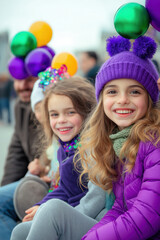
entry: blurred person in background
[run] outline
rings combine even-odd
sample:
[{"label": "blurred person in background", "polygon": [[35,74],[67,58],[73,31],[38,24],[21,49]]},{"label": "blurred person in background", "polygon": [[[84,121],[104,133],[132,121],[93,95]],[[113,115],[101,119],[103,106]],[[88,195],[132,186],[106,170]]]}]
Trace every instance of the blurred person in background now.
[{"label": "blurred person in background", "polygon": [[[9,124],[11,123],[11,106],[10,102],[12,97],[13,97],[13,93],[15,93],[13,87],[13,82],[11,78],[5,73],[2,73],[0,76],[0,120],[4,122],[4,121]],[[6,115],[5,117],[5,113],[6,111]],[[15,94],[14,95],[15,97]]]},{"label": "blurred person in background", "polygon": [[37,134],[37,127],[35,124],[35,117],[31,109],[30,102],[31,93],[35,82],[37,79],[37,77],[30,76],[25,79],[19,80],[14,79],[14,88],[17,93],[18,97],[15,106],[15,122],[14,131],[8,151],[7,157],[5,163],[5,167],[0,189],[0,238],[2,239],[9,240],[11,232],[14,227],[17,223],[18,218],[14,210],[13,202],[13,198],[15,190],[19,183],[21,178],[23,178],[28,170],[28,165],[33,159],[40,156],[36,156]]},{"label": "blurred person in background", "polygon": [[83,51],[85,52],[81,52],[79,58],[79,63],[80,69],[82,72],[84,77],[88,79],[94,86],[95,84],[95,79],[97,74],[100,67],[99,63],[98,65],[99,59],[99,58],[96,52],[94,51]]},{"label": "blurred person in background", "polygon": [[152,61],[156,67],[156,68],[158,72],[159,73],[160,73],[160,69],[158,61],[155,59],[152,60]]},{"label": "blurred person in background", "polygon": [[[152,60],[152,61],[156,67],[157,70],[160,76],[160,69],[158,61],[155,59]],[[160,91],[160,77],[157,82],[159,91]],[[159,101],[160,99],[160,94],[159,96]]]}]

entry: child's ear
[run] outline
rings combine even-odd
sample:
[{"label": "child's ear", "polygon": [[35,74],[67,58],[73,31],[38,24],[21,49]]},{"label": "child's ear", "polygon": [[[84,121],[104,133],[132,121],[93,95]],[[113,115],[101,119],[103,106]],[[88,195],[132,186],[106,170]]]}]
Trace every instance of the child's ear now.
[{"label": "child's ear", "polygon": [[160,91],[160,77],[157,81],[157,83],[159,91]]}]

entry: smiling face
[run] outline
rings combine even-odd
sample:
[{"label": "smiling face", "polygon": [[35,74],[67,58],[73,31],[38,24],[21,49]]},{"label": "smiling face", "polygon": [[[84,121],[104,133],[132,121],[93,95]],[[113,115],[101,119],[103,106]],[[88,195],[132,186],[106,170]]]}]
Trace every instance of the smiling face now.
[{"label": "smiling face", "polygon": [[50,123],[50,125],[53,131],[57,136],[59,138],[64,142],[72,140],[80,131],[82,126],[83,120],[83,119],[80,114],[76,111],[70,98],[64,95],[58,95],[52,94],[48,101],[48,108]]},{"label": "smiling face", "polygon": [[106,84],[103,91],[103,103],[104,111],[108,118],[111,120],[121,129],[125,128],[133,124],[138,120],[144,117],[147,111],[148,105],[148,95],[146,91],[142,85],[138,82],[134,80],[130,79],[119,79],[117,80],[113,80]]}]

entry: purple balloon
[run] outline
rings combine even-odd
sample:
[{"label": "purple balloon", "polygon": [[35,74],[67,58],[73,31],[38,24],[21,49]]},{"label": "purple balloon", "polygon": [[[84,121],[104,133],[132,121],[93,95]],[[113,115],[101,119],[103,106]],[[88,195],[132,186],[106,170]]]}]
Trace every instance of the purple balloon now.
[{"label": "purple balloon", "polygon": [[37,48],[33,50],[26,56],[25,61],[25,65],[28,72],[30,74],[34,76],[38,76],[38,73],[45,70],[47,67],[51,66],[52,57],[50,53],[46,50],[41,48]]},{"label": "purple balloon", "polygon": [[14,57],[9,61],[8,65],[8,69],[13,78],[20,80],[27,78],[29,75],[26,69],[25,64],[23,59],[18,57]]},{"label": "purple balloon", "polygon": [[52,56],[52,59],[55,55],[55,51],[50,47],[46,45],[46,46],[39,47],[42,48],[48,51]]},{"label": "purple balloon", "polygon": [[158,0],[146,0],[145,6],[149,13],[151,20],[151,25],[158,31],[160,31],[160,1]]}]

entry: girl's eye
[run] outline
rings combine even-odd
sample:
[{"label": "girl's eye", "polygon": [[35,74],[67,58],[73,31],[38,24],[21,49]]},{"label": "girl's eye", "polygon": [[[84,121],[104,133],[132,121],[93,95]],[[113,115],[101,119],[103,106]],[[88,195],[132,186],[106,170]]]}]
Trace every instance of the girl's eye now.
[{"label": "girl's eye", "polygon": [[131,93],[131,94],[136,95],[140,94],[140,91],[136,90],[132,90]]},{"label": "girl's eye", "polygon": [[69,111],[68,114],[71,115],[75,114],[77,112],[73,111]]},{"label": "girl's eye", "polygon": [[59,115],[57,113],[53,113],[49,116],[53,117],[57,117]]},{"label": "girl's eye", "polygon": [[115,90],[110,90],[106,92],[108,93],[106,94],[111,95],[116,94],[118,92]]}]

